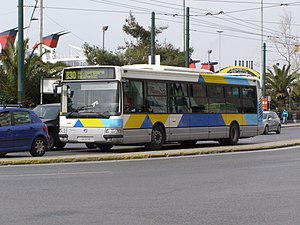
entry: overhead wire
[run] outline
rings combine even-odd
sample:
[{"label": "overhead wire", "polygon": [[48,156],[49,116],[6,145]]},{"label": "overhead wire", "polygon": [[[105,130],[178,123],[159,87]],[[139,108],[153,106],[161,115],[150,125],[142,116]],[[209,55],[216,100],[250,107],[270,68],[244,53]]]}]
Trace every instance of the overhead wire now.
[{"label": "overhead wire", "polygon": [[[153,10],[152,6],[151,8],[147,7],[147,8],[135,5],[126,4],[112,1],[102,0],[89,0],[92,2],[104,4],[117,7],[126,8],[130,9],[130,12],[137,14],[147,14],[152,11],[156,11],[158,15],[171,16],[174,18],[183,16],[178,13],[172,13],[166,12],[162,10]],[[77,8],[67,7],[54,7],[48,6],[43,8],[54,9],[68,10],[87,11],[101,12],[114,13],[129,13],[129,11],[117,10],[92,9]],[[210,10],[201,9],[193,6],[193,10],[198,10],[195,12],[200,12],[200,14],[191,15],[191,20],[195,24],[192,26],[200,26],[202,27],[209,22],[204,20],[194,19],[198,16],[206,16],[205,12],[209,12]],[[251,32],[238,28],[234,28],[231,26],[221,25],[222,29],[234,32],[237,32],[256,36],[260,35],[259,33]],[[248,27],[250,29],[249,23],[242,19],[236,18],[232,16],[228,15],[228,13],[234,13],[239,11],[237,10],[234,11],[226,12],[225,15],[230,18],[223,18],[222,20],[229,22],[230,20],[234,21],[236,20],[247,24],[249,25],[245,25],[239,23],[239,26]],[[166,8],[165,5],[169,5],[169,3],[157,0],[152,0],[152,1],[160,4],[155,4],[141,1],[139,0],[129,0],[132,2]],[[182,5],[172,3],[173,7],[171,8],[180,12],[182,11]],[[220,23],[216,23],[210,22],[211,26],[206,28],[215,29],[220,28]],[[263,7],[265,8],[278,7],[283,6],[277,3],[268,3],[268,6]],[[247,2],[231,1],[221,0],[211,1],[214,2],[246,3]],[[253,7],[249,9],[244,9],[239,12],[251,11],[255,9]],[[288,3],[289,5],[292,4],[297,5],[300,1],[295,1],[297,2]],[[267,38],[273,35],[265,34]],[[176,21],[176,23],[183,23],[180,21]],[[251,2],[251,4],[255,4],[255,2]],[[256,29],[253,26],[251,29]],[[236,25],[238,23],[232,22]],[[256,10],[261,8],[257,7]],[[52,22],[55,22],[52,18]],[[275,31],[270,29],[269,31]],[[131,11],[138,10],[134,12]],[[251,25],[255,26],[254,24]],[[170,9],[170,7],[167,8]]]}]

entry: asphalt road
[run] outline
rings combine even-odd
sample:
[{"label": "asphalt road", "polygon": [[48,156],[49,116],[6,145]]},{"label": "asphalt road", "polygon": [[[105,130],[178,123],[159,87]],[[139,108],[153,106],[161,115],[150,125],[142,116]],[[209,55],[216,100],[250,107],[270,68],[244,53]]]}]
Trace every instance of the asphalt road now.
[{"label": "asphalt road", "polygon": [[158,159],[115,161],[91,163],[33,165],[21,166],[2,166],[0,172],[1,210],[0,224],[11,225],[35,225],[70,224],[74,225],[91,224],[115,225],[120,224],[140,225],[144,224],[175,225],[192,224],[211,225],[230,225],[234,224],[253,225],[292,225],[299,224],[300,218],[300,181],[299,177],[300,165],[300,147],[270,151],[263,151]]}]

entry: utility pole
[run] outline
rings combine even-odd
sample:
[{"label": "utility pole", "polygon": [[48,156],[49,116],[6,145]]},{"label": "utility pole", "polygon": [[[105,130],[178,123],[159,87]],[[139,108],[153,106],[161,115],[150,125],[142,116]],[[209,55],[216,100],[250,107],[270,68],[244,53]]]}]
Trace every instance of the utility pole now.
[{"label": "utility pole", "polygon": [[190,18],[189,7],[187,7],[186,10],[186,36],[185,41],[186,41],[185,58],[185,67],[189,68],[190,56],[189,47],[190,35],[190,31],[189,22]]},{"label": "utility pole", "polygon": [[186,34],[185,35],[186,21],[186,13],[185,15],[186,5],[185,7],[186,0],[183,0],[183,49],[184,53],[186,49],[186,43],[185,36]]},{"label": "utility pole", "polygon": [[216,31],[219,33],[219,64],[218,62],[219,66],[219,72],[221,68],[221,34],[225,31],[220,30]]},{"label": "utility pole", "polygon": [[18,104],[22,106],[24,98],[23,93],[23,82],[24,62],[24,52],[23,33],[23,0],[18,0]]},{"label": "utility pole", "polygon": [[151,64],[154,65],[155,65],[155,12],[152,12],[151,15]]},{"label": "utility pole", "polygon": [[262,96],[265,97],[266,97],[266,83],[265,85],[266,81],[266,43],[264,43],[263,46],[263,63],[262,78]]},{"label": "utility pole", "polygon": [[264,90],[265,89],[264,84],[265,86],[264,81],[264,70],[265,72],[264,65],[265,67],[264,62],[264,41],[263,34],[264,30],[263,15],[263,0],[261,0],[261,71],[260,78],[262,86],[262,90]]},{"label": "utility pole", "polygon": [[39,30],[40,28],[39,39],[40,44],[39,47],[39,55],[41,56],[43,52],[43,45],[42,47],[43,39],[43,0],[39,0],[40,15],[39,22],[40,22],[39,27],[40,25]]}]

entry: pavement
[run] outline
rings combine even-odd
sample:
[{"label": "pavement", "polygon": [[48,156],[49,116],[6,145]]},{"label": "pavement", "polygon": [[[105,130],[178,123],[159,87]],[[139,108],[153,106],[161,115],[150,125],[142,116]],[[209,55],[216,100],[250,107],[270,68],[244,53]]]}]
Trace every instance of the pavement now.
[{"label": "pavement", "polygon": [[[227,146],[207,147],[170,150],[150,151],[137,152],[123,153],[113,153],[108,155],[106,154],[104,155],[100,153],[88,153],[83,155],[63,156],[54,156],[32,157],[19,158],[15,159],[11,158],[0,159],[0,165],[13,165],[36,164],[63,163],[76,162],[102,161],[117,160],[140,159],[152,158],[171,157],[198,155],[212,154],[234,152],[253,151],[287,147],[300,145],[300,139],[295,139],[293,140],[286,140],[266,143],[241,145]],[[300,126],[300,123],[291,123],[283,126],[283,128],[288,127]]]}]

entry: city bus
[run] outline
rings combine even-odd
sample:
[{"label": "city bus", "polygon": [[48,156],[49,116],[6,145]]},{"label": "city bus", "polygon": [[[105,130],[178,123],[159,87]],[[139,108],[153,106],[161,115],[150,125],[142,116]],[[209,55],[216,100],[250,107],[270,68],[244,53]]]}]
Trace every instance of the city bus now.
[{"label": "city bus", "polygon": [[261,134],[263,130],[262,122],[263,118],[261,103],[261,90],[259,78],[240,74],[218,74],[205,70],[153,65],[129,65],[127,66],[95,66],[71,67],[64,69],[62,79],[59,85],[61,89],[61,105],[59,138],[64,143],[85,143],[88,148],[95,146],[103,150],[109,150],[115,145],[143,145],[150,150],[161,149],[164,144],[176,142],[185,147],[193,147],[197,141],[206,140],[218,141],[222,145],[236,145],[240,138],[248,138]]}]

